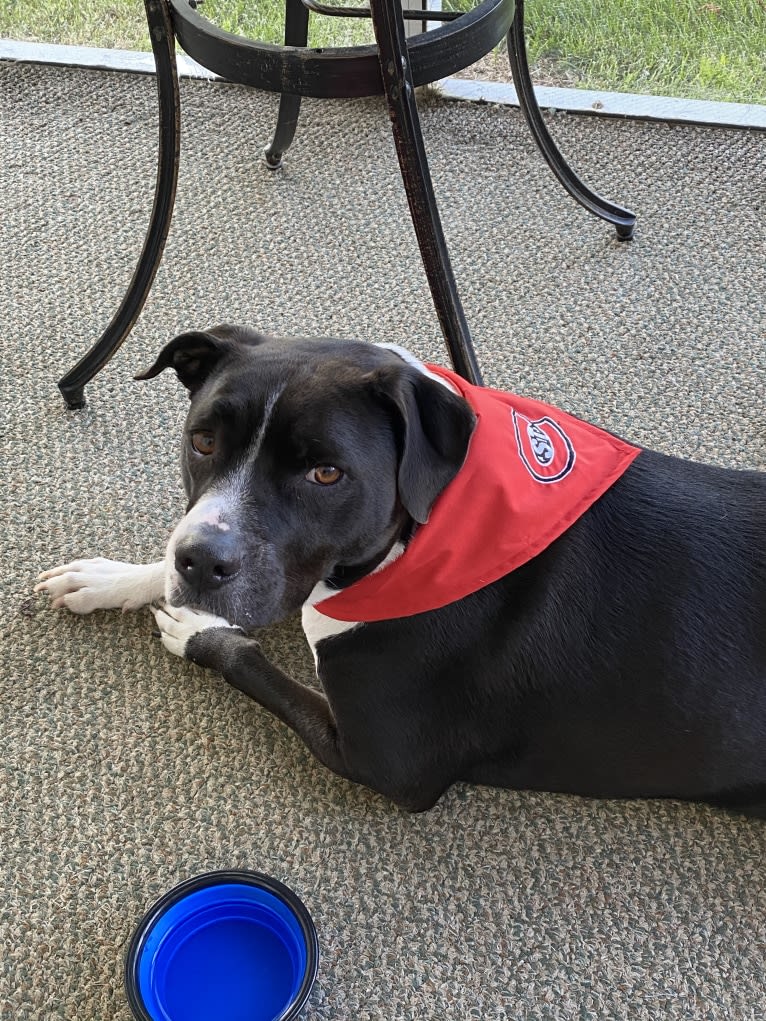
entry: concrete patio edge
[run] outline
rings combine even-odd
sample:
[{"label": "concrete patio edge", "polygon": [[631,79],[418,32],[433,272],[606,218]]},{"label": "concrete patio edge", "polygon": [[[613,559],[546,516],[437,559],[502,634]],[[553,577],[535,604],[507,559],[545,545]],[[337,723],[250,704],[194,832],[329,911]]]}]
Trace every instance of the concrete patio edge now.
[{"label": "concrete patio edge", "polygon": [[[537,86],[535,90],[539,105],[545,109],[593,115],[696,124],[720,127],[766,130],[766,105],[743,104],[681,99],[666,97]],[[0,60],[24,62],[142,73],[154,73],[154,60],[151,52],[59,45],[0,39]],[[512,84],[454,78],[447,78],[438,83],[441,94],[450,99],[518,106],[516,91]],[[184,54],[177,54],[179,76],[218,80],[217,76]]]}]

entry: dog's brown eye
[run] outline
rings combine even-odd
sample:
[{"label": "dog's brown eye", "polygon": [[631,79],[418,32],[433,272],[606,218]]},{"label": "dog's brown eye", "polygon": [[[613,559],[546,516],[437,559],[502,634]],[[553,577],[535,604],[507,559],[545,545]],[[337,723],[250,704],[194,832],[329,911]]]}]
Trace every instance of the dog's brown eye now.
[{"label": "dog's brown eye", "polygon": [[215,437],[213,433],[205,431],[196,431],[191,434],[191,442],[192,446],[196,452],[202,455],[207,456],[211,455],[215,449]]},{"label": "dog's brown eye", "polygon": [[310,481],[320,485],[327,486],[332,485],[339,481],[343,474],[341,470],[333,466],[327,465],[315,466],[305,477]]}]

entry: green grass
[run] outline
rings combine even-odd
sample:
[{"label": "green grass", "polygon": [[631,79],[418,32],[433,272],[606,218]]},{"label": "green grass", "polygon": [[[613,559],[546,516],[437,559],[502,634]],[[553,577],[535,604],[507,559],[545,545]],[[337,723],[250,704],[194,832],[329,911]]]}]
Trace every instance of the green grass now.
[{"label": "green grass", "polygon": [[766,103],[766,0],[589,0],[530,0],[527,36],[530,58],[570,69],[578,84],[621,91],[747,102]]},{"label": "green grass", "polygon": [[[746,102],[766,103],[766,0],[531,0],[527,0],[526,12],[529,58],[541,81],[589,88]],[[141,0],[0,0],[0,35],[11,38],[110,47],[148,49]],[[204,15],[228,30],[272,42],[281,42],[283,0],[204,0]],[[369,22],[312,16],[311,46],[350,45],[372,39]],[[474,0],[448,0],[449,6],[468,8]]]},{"label": "green grass", "polygon": [[[145,20],[143,3],[139,0],[0,0],[0,37],[63,44],[145,50],[150,49]],[[198,10],[223,29],[267,42],[278,43],[283,41],[284,0],[205,0]],[[310,16],[310,46],[343,46],[373,41],[371,26],[366,20]]]}]

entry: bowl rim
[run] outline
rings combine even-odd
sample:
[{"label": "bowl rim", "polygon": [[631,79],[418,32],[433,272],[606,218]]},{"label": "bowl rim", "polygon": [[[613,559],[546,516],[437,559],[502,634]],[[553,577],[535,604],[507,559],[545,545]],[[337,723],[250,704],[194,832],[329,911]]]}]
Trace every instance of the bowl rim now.
[{"label": "bowl rim", "polygon": [[283,1012],[272,1021],[293,1021],[305,1005],[317,976],[319,961],[319,950],[317,932],[312,918],[304,903],[293,890],[275,878],[255,870],[239,869],[226,869],[205,872],[185,880],[173,887],[153,903],[140,920],[132,936],[125,959],[124,982],[128,1003],[137,1021],[157,1021],[146,1009],[141,996],[138,975],[140,956],[149,933],[156,922],[167,909],[192,893],[215,885],[236,884],[261,888],[279,898],[293,913],[301,928],[306,948],[306,965],[299,989]]}]

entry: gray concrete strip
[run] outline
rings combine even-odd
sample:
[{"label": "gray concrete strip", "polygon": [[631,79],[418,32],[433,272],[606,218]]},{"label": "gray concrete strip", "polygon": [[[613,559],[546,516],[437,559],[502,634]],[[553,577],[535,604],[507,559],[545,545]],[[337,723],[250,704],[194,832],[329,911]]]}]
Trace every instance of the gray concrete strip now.
[{"label": "gray concrete strip", "polygon": [[[155,73],[155,64],[152,52],[39,43],[4,39],[0,39],[0,59],[27,63],[139,73]],[[214,80],[219,77],[186,55],[178,53],[176,58],[180,77],[206,78]]]},{"label": "gray concrete strip", "polygon": [[[541,108],[595,115],[672,122],[766,130],[766,105],[723,103],[667,97],[538,86],[535,91]],[[151,52],[58,45],[0,39],[0,60],[144,73],[154,73],[154,61]],[[519,106],[514,85],[504,83],[448,78],[439,83],[440,91],[445,98]],[[219,77],[184,54],[177,54],[179,76],[215,80]]]},{"label": "gray concrete strip", "polygon": [[[537,86],[535,90],[540,108],[598,115],[726,127],[735,127],[766,130],[766,106],[755,104],[738,104],[625,93],[619,93]],[[516,91],[512,84],[454,78],[446,78],[440,84],[441,93],[448,98],[519,106]]]}]

